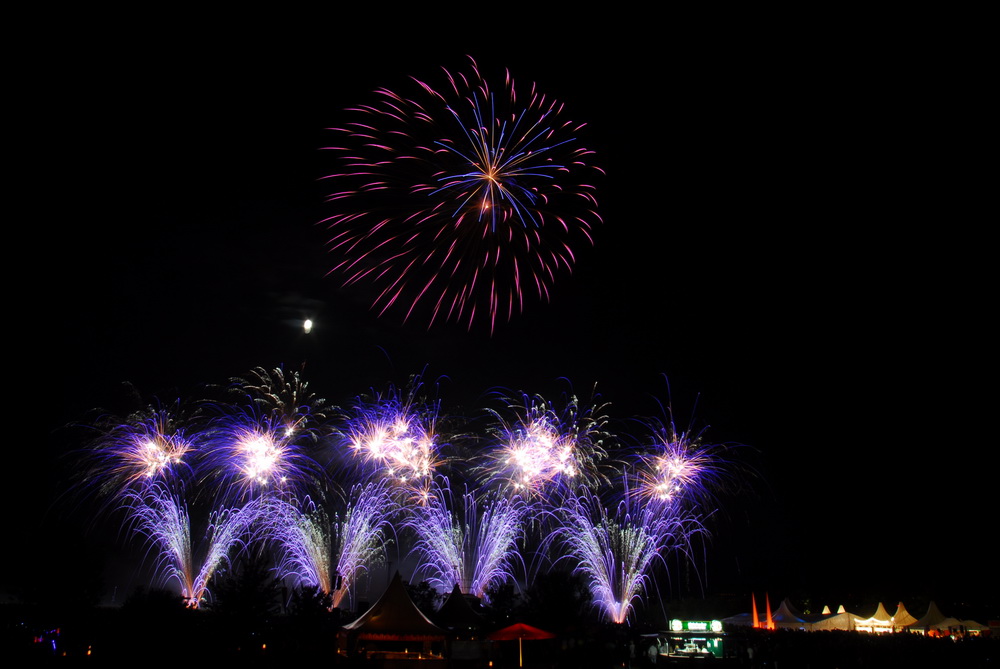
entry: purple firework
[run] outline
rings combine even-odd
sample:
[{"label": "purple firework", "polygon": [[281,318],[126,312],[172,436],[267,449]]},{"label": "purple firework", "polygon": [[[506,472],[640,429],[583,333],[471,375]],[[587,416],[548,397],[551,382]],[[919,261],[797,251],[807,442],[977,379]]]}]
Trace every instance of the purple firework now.
[{"label": "purple firework", "polygon": [[416,542],[412,550],[419,560],[415,575],[426,576],[428,582],[439,591],[447,592],[457,584],[463,593],[484,597],[490,588],[515,579],[514,568],[520,564],[520,571],[524,572],[524,564],[518,549],[518,543],[522,539],[527,507],[519,497],[510,498],[479,492],[467,492],[456,498],[445,481],[444,487],[434,487],[426,505],[413,509],[405,524],[415,534]]},{"label": "purple firework", "polygon": [[569,272],[575,263],[574,245],[593,244],[592,230],[600,220],[592,177],[601,171],[587,164],[593,152],[580,145],[578,136],[583,124],[563,118],[564,105],[534,87],[517,88],[509,73],[496,91],[472,58],[467,72],[444,71],[438,84],[414,78],[409,91],[377,90],[374,102],[348,109],[344,123],[331,129],[337,136],[333,144],[323,148],[335,154],[338,169],[327,176],[332,190],[327,198],[335,212],[323,221],[331,231],[329,250],[336,257],[332,271],[348,286],[365,284],[374,288],[373,307],[381,314],[396,307],[408,320],[418,309],[429,313],[430,325],[437,321],[488,322],[490,330],[523,308],[527,294],[548,301],[551,287],[559,274]]},{"label": "purple firework", "polygon": [[562,523],[554,537],[562,547],[563,557],[576,566],[575,571],[583,575],[591,590],[595,605],[608,620],[621,624],[628,619],[634,603],[646,590],[654,562],[664,560],[669,551],[686,550],[693,535],[705,531],[697,517],[686,513],[664,512],[666,508],[649,505],[627,490],[613,511],[609,511],[598,496],[586,490],[568,499],[563,507],[556,512]]},{"label": "purple firework", "polygon": [[289,432],[283,422],[270,416],[259,417],[237,410],[236,414],[220,418],[212,428],[209,446],[203,450],[203,457],[198,467],[205,475],[216,478],[220,497],[227,500],[246,499],[278,494],[295,497],[305,494],[322,476],[322,470],[308,452],[312,441],[297,432]]},{"label": "purple firework", "polygon": [[218,567],[230,559],[233,551],[242,547],[259,515],[260,507],[253,502],[241,508],[216,510],[211,515],[210,524],[202,550],[203,556],[199,567],[191,537],[191,525],[187,505],[179,494],[172,493],[163,486],[154,484],[143,490],[130,490],[126,495],[126,506],[132,528],[144,536],[156,555],[156,570],[163,582],[177,582],[188,607],[198,608],[206,596],[210,580]]},{"label": "purple firework", "polygon": [[301,510],[296,504],[273,498],[267,502],[267,531],[280,547],[282,556],[278,569],[281,578],[293,578],[300,583],[319,588],[324,594],[331,595],[332,607],[338,607],[363,575],[375,564],[383,560],[392,530],[391,521],[395,508],[385,482],[380,481],[363,486],[356,486],[351,492],[346,510],[332,518],[320,507],[308,499]]},{"label": "purple firework", "polygon": [[416,501],[421,502],[425,499],[436,468],[440,463],[438,436],[436,430],[438,404],[423,405],[417,402],[411,396],[405,399],[393,388],[386,397],[377,397],[371,401],[360,400],[355,404],[354,413],[344,430],[348,452],[373,475],[390,481]]},{"label": "purple firework", "polygon": [[191,475],[191,460],[200,447],[201,437],[200,433],[187,431],[178,405],[172,408],[150,408],[133,414],[123,421],[105,416],[98,427],[102,433],[93,443],[88,453],[88,465],[84,470],[87,483],[112,499],[118,499],[130,490],[139,490],[158,482],[174,483]]},{"label": "purple firework", "polygon": [[570,398],[561,410],[539,397],[525,397],[521,405],[509,405],[516,415],[513,421],[507,421],[496,411],[490,411],[496,420],[493,432],[498,443],[489,455],[485,471],[486,483],[508,488],[519,494],[540,494],[552,487],[558,490],[572,489],[581,484],[594,485],[602,479],[598,465],[607,454],[603,445],[605,417],[597,415],[595,408],[582,408],[575,397]]}]

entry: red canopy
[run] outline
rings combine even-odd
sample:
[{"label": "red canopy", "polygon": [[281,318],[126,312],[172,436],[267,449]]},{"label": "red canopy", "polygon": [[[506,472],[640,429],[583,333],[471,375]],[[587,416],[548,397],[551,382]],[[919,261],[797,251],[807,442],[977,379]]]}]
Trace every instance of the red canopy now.
[{"label": "red canopy", "polygon": [[488,635],[487,639],[496,641],[507,640],[520,640],[524,639],[531,640],[556,638],[556,634],[522,623],[515,624],[498,630]]}]

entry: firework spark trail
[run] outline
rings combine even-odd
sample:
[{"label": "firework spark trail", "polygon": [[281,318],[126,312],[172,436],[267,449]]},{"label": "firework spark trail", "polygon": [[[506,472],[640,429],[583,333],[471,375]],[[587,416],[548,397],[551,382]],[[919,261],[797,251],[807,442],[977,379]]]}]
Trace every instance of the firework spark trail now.
[{"label": "firework spark trail", "polygon": [[331,129],[340,142],[323,148],[334,153],[340,169],[326,177],[334,186],[328,198],[337,212],[322,221],[332,231],[328,250],[337,256],[331,272],[341,275],[345,286],[370,283],[377,291],[372,306],[382,314],[395,306],[409,319],[419,309],[430,311],[430,326],[439,320],[466,323],[470,329],[480,318],[488,321],[490,330],[524,308],[527,291],[546,301],[559,273],[569,273],[576,262],[573,246],[593,243],[592,229],[600,222],[594,188],[587,175],[602,171],[587,164],[593,152],[580,145],[578,137],[583,124],[563,119],[563,105],[532,87],[522,103],[509,71],[499,92],[494,92],[471,57],[469,73],[444,70],[445,80],[440,86],[413,77],[413,95],[378,89],[375,103],[350,108],[343,125]]},{"label": "firework spark trail", "polygon": [[519,563],[524,572],[524,564],[518,549],[518,542],[523,536],[523,525],[528,508],[519,497],[510,498],[466,491],[456,500],[446,481],[442,487],[435,487],[426,505],[415,508],[405,522],[405,526],[412,530],[417,539],[412,550],[419,560],[414,575],[426,575],[429,585],[444,593],[458,584],[462,592],[483,598],[491,587],[514,580],[513,568]]},{"label": "firework spark trail", "polygon": [[493,431],[500,444],[490,454],[484,470],[487,484],[510,488],[517,494],[539,493],[544,489],[574,489],[578,484],[594,485],[602,479],[597,466],[606,455],[603,443],[605,417],[595,417],[595,409],[582,409],[574,396],[560,413],[541,397],[525,397],[521,406],[510,406],[516,412],[516,419],[509,423],[497,412],[490,410],[496,421]]},{"label": "firework spark trail", "polygon": [[254,503],[239,509],[224,509],[213,512],[206,538],[205,559],[197,569],[191,537],[191,524],[186,504],[178,494],[170,492],[164,485],[152,485],[142,490],[129,490],[125,499],[131,528],[145,536],[151,550],[157,550],[156,570],[163,582],[177,581],[187,605],[196,609],[206,596],[209,582],[217,568],[228,560],[234,549],[242,546],[258,516],[259,509]]},{"label": "firework spark trail", "polygon": [[695,515],[679,513],[661,513],[662,509],[652,508],[627,490],[612,515],[598,496],[586,490],[570,499],[558,512],[563,522],[555,537],[562,547],[564,556],[576,565],[575,571],[584,575],[589,584],[595,603],[604,616],[614,623],[625,623],[636,601],[646,590],[654,560],[664,560],[666,552],[676,550],[685,551],[693,535],[705,530]]},{"label": "firework spark trail", "polygon": [[342,515],[335,514],[332,521],[325,511],[308,499],[301,510],[293,503],[275,498],[268,499],[266,531],[281,548],[282,557],[277,569],[280,578],[292,577],[302,584],[318,587],[323,593],[331,595],[332,607],[338,607],[362,575],[373,565],[384,559],[392,530],[391,521],[395,509],[385,481],[381,481],[353,488],[346,510]]},{"label": "firework spark trail", "polygon": [[294,503],[272,497],[267,503],[267,525],[266,532],[281,548],[281,558],[277,568],[279,579],[293,577],[300,583],[318,587],[324,594],[330,594],[333,586],[333,563],[334,555],[330,520],[324,511],[308,499],[301,511]]},{"label": "firework spark trail", "polygon": [[386,547],[390,541],[389,534],[393,530],[391,520],[396,510],[389,489],[383,481],[356,487],[352,492],[352,500],[344,514],[334,520],[334,543],[338,557],[336,570],[339,580],[333,591],[333,607],[338,606],[361,575],[385,556]]},{"label": "firework spark trail", "polygon": [[218,567],[227,562],[235,549],[243,547],[245,539],[252,536],[254,525],[258,523],[262,512],[259,500],[254,500],[239,508],[215,510],[211,513],[209,529],[207,535],[207,551],[195,582],[195,602],[199,602],[208,590],[208,584]]},{"label": "firework spark trail", "polygon": [[142,491],[129,491],[126,496],[130,519],[137,531],[146,537],[151,548],[158,549],[155,569],[164,582],[176,581],[181,588],[182,595],[188,603],[197,602],[201,599],[196,597],[195,582],[196,577],[190,532],[190,522],[186,505],[176,496],[159,486],[152,486]]}]

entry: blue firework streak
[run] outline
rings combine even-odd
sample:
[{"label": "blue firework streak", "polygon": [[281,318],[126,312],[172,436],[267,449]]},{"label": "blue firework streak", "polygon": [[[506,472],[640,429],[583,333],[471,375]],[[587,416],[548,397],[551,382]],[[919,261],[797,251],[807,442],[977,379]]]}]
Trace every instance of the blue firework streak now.
[{"label": "blue firework streak", "polygon": [[592,230],[600,221],[592,177],[602,171],[588,163],[593,152],[581,145],[578,136],[583,125],[563,118],[564,106],[532,85],[522,101],[509,71],[500,92],[495,92],[471,57],[469,72],[445,72],[440,85],[413,78],[413,94],[378,89],[376,102],[347,110],[352,120],[332,129],[340,142],[324,148],[335,154],[339,169],[327,176],[334,188],[327,198],[336,212],[323,221],[331,231],[329,247],[335,258],[332,271],[341,277],[345,286],[373,286],[373,307],[381,314],[398,308],[407,320],[418,311],[429,313],[429,321],[488,322],[490,329],[523,309],[527,296],[548,301],[553,283],[576,264],[574,246],[593,243]]},{"label": "blue firework streak", "polygon": [[[193,543],[191,534],[192,530],[187,503],[181,493],[168,490],[164,485],[154,483],[141,490],[129,489],[124,497],[131,529],[145,537],[156,559],[156,572],[165,583],[176,582],[188,606],[196,609],[207,596],[210,581],[219,567],[228,563],[235,551],[243,549],[261,512],[261,508],[256,501],[239,508],[221,508],[211,512],[208,531],[203,542]],[[200,548],[202,556],[199,562],[195,551]]]},{"label": "blue firework streak", "polygon": [[460,497],[453,494],[446,478],[441,485],[433,488],[425,505],[413,508],[405,523],[417,539],[412,550],[419,560],[414,575],[426,576],[429,583],[441,592],[448,592],[457,583],[462,592],[482,598],[493,587],[515,579],[514,568],[519,565],[523,574],[524,564],[517,543],[523,538],[528,506],[518,497],[508,498],[483,491],[465,491]]},{"label": "blue firework streak", "polygon": [[280,578],[290,577],[302,584],[312,586],[329,596],[332,607],[338,607],[363,575],[384,558],[392,533],[391,519],[396,509],[384,480],[352,488],[345,511],[331,515],[308,498],[300,507],[296,502],[270,498],[267,502],[265,531],[280,549],[281,558],[278,567]]},{"label": "blue firework streak", "polygon": [[563,555],[587,581],[593,596],[594,604],[610,622],[626,623],[635,602],[646,590],[654,563],[663,560],[670,551],[687,551],[693,535],[704,532],[704,528],[698,516],[675,507],[656,506],[645,503],[644,499],[631,493],[626,482],[624,494],[616,505],[610,508],[592,491],[584,489],[569,497],[555,513],[562,522],[553,538],[562,546]]}]

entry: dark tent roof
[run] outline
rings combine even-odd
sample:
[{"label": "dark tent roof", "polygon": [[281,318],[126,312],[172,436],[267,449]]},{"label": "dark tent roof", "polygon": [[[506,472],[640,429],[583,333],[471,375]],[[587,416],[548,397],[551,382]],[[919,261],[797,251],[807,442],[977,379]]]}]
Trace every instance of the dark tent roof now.
[{"label": "dark tent roof", "polygon": [[453,630],[473,630],[481,628],[486,620],[474,609],[467,596],[462,593],[457,583],[448,598],[440,608],[435,617],[438,624]]},{"label": "dark tent roof", "polygon": [[385,592],[371,608],[356,620],[344,626],[345,630],[352,634],[357,634],[359,639],[374,640],[439,640],[445,638],[446,632],[428,619],[416,606],[410,598],[397,571]]}]

